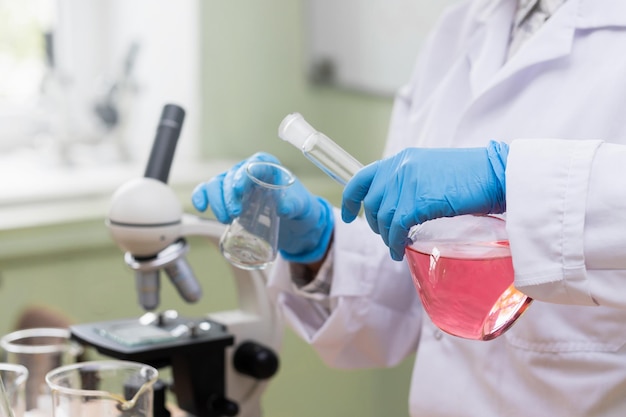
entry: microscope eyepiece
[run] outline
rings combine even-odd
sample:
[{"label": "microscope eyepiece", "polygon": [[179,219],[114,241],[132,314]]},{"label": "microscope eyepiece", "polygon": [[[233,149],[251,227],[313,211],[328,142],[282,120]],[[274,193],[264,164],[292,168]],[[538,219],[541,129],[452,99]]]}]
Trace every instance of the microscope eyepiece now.
[{"label": "microscope eyepiece", "polygon": [[157,128],[156,134],[144,176],[162,181],[163,183],[167,183],[172,162],[185,115],[184,109],[174,104],[168,104],[164,106]]},{"label": "microscope eyepiece", "polygon": [[176,128],[180,131],[185,116],[185,112],[183,108],[174,104],[166,104],[163,109],[160,120],[159,125],[167,126],[169,127]]}]

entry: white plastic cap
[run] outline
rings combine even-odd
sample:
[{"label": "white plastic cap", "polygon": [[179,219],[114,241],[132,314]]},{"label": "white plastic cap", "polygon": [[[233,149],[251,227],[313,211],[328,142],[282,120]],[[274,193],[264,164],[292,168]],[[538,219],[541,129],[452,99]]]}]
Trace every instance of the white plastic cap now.
[{"label": "white plastic cap", "polygon": [[278,132],[278,136],[282,139],[290,143],[300,149],[302,149],[308,137],[317,132],[310,124],[306,122],[300,113],[291,113],[284,118],[279,127]]}]

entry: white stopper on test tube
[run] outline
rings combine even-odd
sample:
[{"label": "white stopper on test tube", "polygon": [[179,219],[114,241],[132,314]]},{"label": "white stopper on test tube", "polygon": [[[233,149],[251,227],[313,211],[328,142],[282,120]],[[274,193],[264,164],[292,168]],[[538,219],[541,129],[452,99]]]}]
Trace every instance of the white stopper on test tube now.
[{"label": "white stopper on test tube", "polygon": [[280,138],[290,143],[298,148],[303,149],[306,141],[309,137],[317,132],[303,117],[300,113],[291,113],[285,117],[279,126],[278,133]]}]

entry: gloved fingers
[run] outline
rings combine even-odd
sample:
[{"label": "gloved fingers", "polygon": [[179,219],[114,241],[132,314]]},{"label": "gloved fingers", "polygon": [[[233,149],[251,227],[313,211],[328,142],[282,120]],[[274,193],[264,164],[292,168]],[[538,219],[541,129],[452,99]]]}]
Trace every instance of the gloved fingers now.
[{"label": "gloved fingers", "polygon": [[231,218],[237,217],[241,212],[241,198],[250,186],[251,181],[246,172],[247,165],[251,162],[262,161],[279,163],[278,159],[271,155],[263,152],[259,152],[246,159],[239,162],[226,172],[223,181],[223,197],[224,205],[228,213]]},{"label": "gloved fingers", "polygon": [[206,193],[205,187],[206,183],[201,183],[196,186],[193,191],[191,197],[192,203],[195,209],[201,212],[205,212],[208,207],[208,197]]},{"label": "gloved fingers", "polygon": [[271,162],[276,164],[280,164],[280,161],[274,156],[268,153],[264,152],[257,152],[250,157],[245,161],[243,162],[256,162],[254,161]]},{"label": "gloved fingers", "polygon": [[403,259],[406,246],[412,244],[409,234],[412,227],[433,219],[454,215],[447,207],[447,199],[438,200],[424,196],[415,199],[414,205],[399,205],[390,223],[388,231],[388,244],[392,259],[399,261]]},{"label": "gloved fingers", "polygon": [[315,200],[313,194],[297,179],[290,187],[286,189],[279,202],[278,209],[278,215],[282,218],[293,220],[303,219],[311,212],[313,204],[318,204]]},{"label": "gloved fingers", "polygon": [[[382,207],[381,206],[379,213],[380,213],[376,220],[375,227],[376,225],[376,233],[380,234],[381,237],[386,245],[389,246],[389,233],[393,218],[397,210],[393,207],[387,209]],[[370,227],[374,228],[370,223]]]},{"label": "gloved fingers", "polygon": [[385,227],[388,227],[389,222],[385,220],[386,218],[390,221],[393,214],[387,211],[395,206],[396,198],[394,198],[395,188],[389,190],[387,180],[383,175],[381,179],[378,174],[370,186],[367,194],[363,200],[364,215],[372,231],[382,236],[386,244],[386,238]]},{"label": "gloved fingers", "polygon": [[377,234],[381,234],[381,230],[378,217],[379,209],[378,210],[379,204],[374,203],[370,204],[364,204],[364,211],[365,217],[369,225],[373,232]]},{"label": "gloved fingers", "polygon": [[413,242],[408,238],[410,228],[418,223],[412,219],[412,216],[404,214],[397,210],[388,230],[388,245],[392,259],[399,261],[403,259],[405,252],[405,247]]},{"label": "gloved fingers", "polygon": [[224,207],[225,209],[233,218],[238,216],[241,212],[241,197],[246,186],[246,182],[245,167],[248,160],[243,160],[236,164],[224,174],[222,184],[222,192]]},{"label": "gloved fingers", "polygon": [[279,248],[282,255],[285,259],[291,262],[302,263],[309,263],[316,262],[323,258],[328,249],[334,228],[334,219],[332,206],[329,202],[320,197],[312,196],[307,214],[295,219],[281,219],[279,233]]},{"label": "gloved fingers", "polygon": [[342,207],[341,205],[342,220],[347,223],[352,222],[357,216],[361,207],[361,203],[368,193],[373,180],[375,179],[380,160],[373,163],[366,166],[357,172],[351,180],[345,185],[342,197]]},{"label": "gloved fingers", "polygon": [[233,217],[229,213],[224,202],[223,195],[223,179],[227,173],[222,173],[207,181],[196,186],[192,193],[192,205],[199,211],[204,212],[210,207],[218,221],[229,224]]},{"label": "gloved fingers", "polygon": [[233,213],[225,203],[223,194],[224,190],[223,180],[227,173],[222,173],[203,184],[203,191],[207,198],[208,203],[217,220],[223,223],[230,223],[236,215]]},{"label": "gloved fingers", "polygon": [[[393,176],[383,175],[370,189],[370,191],[364,202],[366,216],[371,227],[376,233],[380,234],[385,244],[389,246],[389,230],[396,212],[402,203],[403,189],[403,179],[398,176]],[[409,197],[412,202],[412,194]]]}]

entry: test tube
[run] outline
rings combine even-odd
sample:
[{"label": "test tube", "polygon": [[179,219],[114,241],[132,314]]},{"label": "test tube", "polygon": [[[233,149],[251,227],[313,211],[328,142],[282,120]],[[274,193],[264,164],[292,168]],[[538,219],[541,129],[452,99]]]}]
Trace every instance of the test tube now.
[{"label": "test tube", "polygon": [[291,113],[284,118],[279,127],[278,136],[301,150],[303,154],[319,168],[343,186],[364,166],[346,151],[325,135],[315,129],[298,113]]}]

